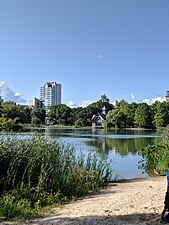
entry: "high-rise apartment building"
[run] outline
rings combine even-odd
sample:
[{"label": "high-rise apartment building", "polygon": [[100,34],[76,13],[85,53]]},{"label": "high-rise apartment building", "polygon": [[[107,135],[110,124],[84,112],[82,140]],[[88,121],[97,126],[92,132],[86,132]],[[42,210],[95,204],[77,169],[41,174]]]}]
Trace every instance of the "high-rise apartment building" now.
[{"label": "high-rise apartment building", "polygon": [[168,103],[169,101],[169,91],[166,91],[165,101],[166,100]]},{"label": "high-rise apartment building", "polygon": [[61,104],[61,84],[59,84],[56,82],[47,82],[42,86],[40,88],[40,99],[44,105],[44,107],[47,113],[48,113],[51,106],[54,105]]}]

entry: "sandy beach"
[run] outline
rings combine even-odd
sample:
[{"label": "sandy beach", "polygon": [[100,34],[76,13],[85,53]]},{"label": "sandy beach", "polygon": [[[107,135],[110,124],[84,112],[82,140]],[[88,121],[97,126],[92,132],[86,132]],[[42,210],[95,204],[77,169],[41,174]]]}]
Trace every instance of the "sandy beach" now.
[{"label": "sandy beach", "polygon": [[[107,188],[96,193],[91,193],[86,196],[79,199],[69,204],[66,204],[60,207],[52,209],[52,212],[47,214],[42,218],[32,221],[33,222],[28,221],[23,224],[40,225],[107,225],[157,225],[161,223],[159,221],[161,212],[163,208],[163,204],[166,190],[166,176],[158,176],[154,177],[141,179],[130,180],[116,183],[111,183]],[[4,225],[11,224],[4,221],[0,223],[0,224]],[[19,224],[16,222],[12,224]]]}]

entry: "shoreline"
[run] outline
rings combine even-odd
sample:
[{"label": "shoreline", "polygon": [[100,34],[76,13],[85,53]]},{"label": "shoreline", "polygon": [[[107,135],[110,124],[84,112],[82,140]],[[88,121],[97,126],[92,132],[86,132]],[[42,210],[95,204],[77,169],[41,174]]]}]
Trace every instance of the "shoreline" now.
[{"label": "shoreline", "polygon": [[138,178],[126,180],[115,182],[110,183],[106,188],[94,193],[90,193],[85,196],[80,198],[75,201],[57,208],[52,209],[52,214],[46,215],[43,219],[35,221],[30,224],[34,225],[38,225],[42,224],[47,225],[50,221],[54,225],[63,225],[67,224],[74,225],[138,225],[159,225],[160,216],[163,209],[163,206],[166,189],[166,176],[154,176],[152,177],[142,178]]},{"label": "shoreline", "polygon": [[[27,221],[23,223],[14,223],[12,224],[36,225],[104,225],[160,225],[160,216],[163,209],[164,203],[165,194],[167,186],[166,177],[164,176],[152,176],[154,177],[138,178],[113,182],[109,183],[107,187],[96,192],[89,193],[85,196],[80,197],[76,201],[56,207],[51,209],[49,213],[44,214],[42,218],[39,218],[32,221]],[[0,223],[2,225],[6,225],[11,224],[5,221]]]}]

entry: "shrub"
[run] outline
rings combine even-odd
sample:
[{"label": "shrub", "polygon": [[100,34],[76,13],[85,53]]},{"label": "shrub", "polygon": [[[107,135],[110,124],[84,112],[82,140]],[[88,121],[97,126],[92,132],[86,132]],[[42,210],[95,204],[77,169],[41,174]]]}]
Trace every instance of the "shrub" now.
[{"label": "shrub", "polygon": [[30,204],[27,199],[22,199],[18,201],[13,195],[9,194],[4,194],[0,199],[0,214],[6,217],[11,218],[15,217],[18,218],[27,217],[27,216],[32,214],[32,210],[31,209]]}]

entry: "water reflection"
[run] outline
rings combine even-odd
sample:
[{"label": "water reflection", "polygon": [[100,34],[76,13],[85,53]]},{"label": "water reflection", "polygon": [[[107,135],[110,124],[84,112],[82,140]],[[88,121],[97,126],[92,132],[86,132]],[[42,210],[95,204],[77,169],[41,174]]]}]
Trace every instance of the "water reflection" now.
[{"label": "water reflection", "polygon": [[96,137],[96,136],[92,138],[92,139],[85,142],[88,146],[93,146],[99,149],[99,151],[103,152],[107,154],[108,154],[108,152],[112,150],[119,153],[121,156],[125,156],[129,154],[129,153],[134,154],[140,150],[145,147],[149,144],[152,145],[158,142],[159,140],[159,138],[145,138],[147,137],[141,138],[137,138],[133,136],[133,138],[114,138]]},{"label": "water reflection", "polygon": [[142,130],[121,130],[119,129],[110,131],[106,131],[102,129],[84,129],[78,128],[74,129],[70,128],[45,128],[47,129],[38,130],[48,137],[61,140],[75,145],[79,149],[83,149],[84,152],[90,149],[97,151],[101,154],[107,154],[108,158],[113,160],[114,164],[113,169],[118,173],[119,179],[125,178],[126,179],[132,178],[136,178],[148,176],[148,174],[144,173],[138,167],[138,163],[141,159],[141,156],[137,155],[139,150],[145,147],[149,144],[151,145],[155,144],[160,141],[160,137],[157,133],[147,130],[146,131]]}]

